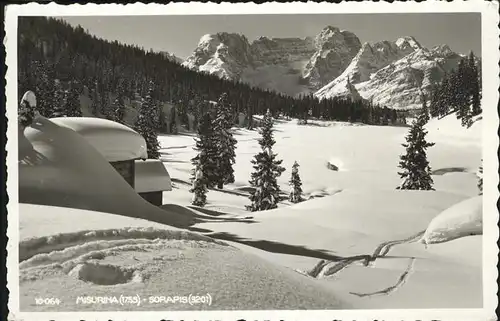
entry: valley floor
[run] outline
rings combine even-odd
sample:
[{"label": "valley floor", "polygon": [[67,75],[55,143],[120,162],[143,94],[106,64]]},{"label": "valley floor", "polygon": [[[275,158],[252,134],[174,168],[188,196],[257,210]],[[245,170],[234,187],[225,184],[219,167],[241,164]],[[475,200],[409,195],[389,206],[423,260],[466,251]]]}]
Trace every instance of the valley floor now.
[{"label": "valley floor", "polygon": [[[65,310],[87,310],[116,309],[109,305],[97,307],[75,304],[75,292],[90,295],[118,295],[125,292],[141,293],[142,298],[163,293],[211,293],[214,305],[155,305],[130,306],[125,309],[228,309],[469,308],[482,308],[482,237],[477,235],[426,246],[419,241],[431,220],[446,208],[478,194],[476,173],[481,161],[480,126],[475,124],[465,136],[445,120],[429,124],[428,139],[437,143],[428,152],[436,191],[401,191],[394,189],[399,185],[398,164],[407,127],[368,126],[318,121],[306,126],[298,126],[295,121],[275,121],[275,150],[287,170],[279,179],[283,194],[287,195],[292,163],[298,161],[306,201],[295,205],[283,200],[277,209],[263,212],[247,212],[252,157],[259,151],[257,131],[237,129],[235,135],[238,141],[235,169],[236,182],[219,190],[208,191],[208,204],[203,209],[191,206],[190,182],[194,140],[193,134],[161,136],[161,158],[173,181],[173,191],[163,193],[164,210],[173,210],[174,203],[197,211],[202,219],[187,229],[196,234],[154,222],[108,214],[21,204],[20,226],[21,242],[20,253],[27,256],[21,264],[21,309],[49,310],[57,308],[35,306],[32,300],[43,287],[49,295],[70,298],[64,306]],[[158,229],[172,230],[168,235],[161,234]],[[91,231],[110,230],[100,236]],[[339,171],[329,169],[327,163],[335,165]],[[64,237],[49,237],[66,232]],[[64,286],[58,286],[63,278]]]}]

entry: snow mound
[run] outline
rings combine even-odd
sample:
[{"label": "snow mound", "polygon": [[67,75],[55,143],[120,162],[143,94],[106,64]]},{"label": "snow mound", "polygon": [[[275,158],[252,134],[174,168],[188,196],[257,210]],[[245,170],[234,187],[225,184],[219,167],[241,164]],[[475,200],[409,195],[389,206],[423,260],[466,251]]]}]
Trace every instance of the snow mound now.
[{"label": "snow mound", "polygon": [[141,158],[146,160],[147,156],[147,149],[145,140],[142,136],[130,128],[122,124],[105,119],[88,117],[65,117],[63,118],[51,118],[50,120],[59,126],[68,128],[73,130],[82,136],[110,162],[137,159]]},{"label": "snow mound", "polygon": [[85,230],[77,232],[64,233],[47,236],[30,238],[20,242],[19,247],[19,259],[23,261],[31,258],[36,261],[41,257],[34,257],[40,254],[49,253],[66,248],[70,245],[72,246],[80,244],[85,244],[89,242],[100,242],[108,240],[147,239],[145,240],[159,240],[163,239],[172,240],[187,240],[211,242],[223,245],[225,244],[215,240],[207,236],[183,231],[165,230],[152,227],[143,228],[132,227],[128,228],[99,230]]},{"label": "snow mound", "polygon": [[431,221],[422,239],[423,244],[429,244],[440,243],[471,235],[482,235],[482,196],[477,196],[465,200],[450,207],[442,212]]},{"label": "snow mound", "polygon": [[100,153],[79,134],[75,131],[42,117],[37,117],[31,126],[19,133],[19,202],[24,203],[66,207],[103,212],[144,219],[173,226],[184,227],[191,225],[194,221],[195,212],[186,213],[183,209],[182,213],[163,210],[149,203],[137,194],[134,190]]}]

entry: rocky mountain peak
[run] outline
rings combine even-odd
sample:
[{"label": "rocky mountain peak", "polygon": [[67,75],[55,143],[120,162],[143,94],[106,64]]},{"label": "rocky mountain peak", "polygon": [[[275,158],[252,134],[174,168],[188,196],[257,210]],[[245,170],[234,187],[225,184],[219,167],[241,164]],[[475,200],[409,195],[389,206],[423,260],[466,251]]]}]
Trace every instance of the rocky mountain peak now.
[{"label": "rocky mountain peak", "polygon": [[420,44],[414,37],[410,36],[405,36],[407,37],[402,37],[396,40],[395,44],[401,49],[399,50],[406,50],[411,49],[411,51],[418,50],[422,48],[423,48]]},{"label": "rocky mountain peak", "polygon": [[228,79],[241,81],[260,88],[273,90],[293,96],[298,94],[314,92],[319,99],[337,96],[345,96],[354,99],[370,99],[375,103],[397,108],[410,108],[419,104],[420,93],[426,91],[432,83],[439,81],[445,72],[455,67],[462,56],[454,52],[446,45],[436,46],[430,50],[424,47],[412,36],[401,37],[395,41],[366,42],[362,44],[357,36],[351,32],[332,26],[326,26],[314,36],[303,38],[292,37],[286,38],[270,38],[263,35],[250,43],[244,35],[224,32],[205,35],[201,38],[196,48],[183,64],[190,68],[210,73]]},{"label": "rocky mountain peak", "polygon": [[421,92],[428,95],[432,84],[440,81],[445,73],[456,67],[462,56],[453,52],[446,46],[440,46],[429,50],[419,45],[416,39],[409,37],[399,39],[393,43],[384,41],[372,44],[365,44],[342,75],[315,93],[318,99],[339,96],[349,96],[353,91],[345,87],[345,79],[350,79],[357,90],[357,94],[377,104],[399,109],[419,108],[421,103]]}]

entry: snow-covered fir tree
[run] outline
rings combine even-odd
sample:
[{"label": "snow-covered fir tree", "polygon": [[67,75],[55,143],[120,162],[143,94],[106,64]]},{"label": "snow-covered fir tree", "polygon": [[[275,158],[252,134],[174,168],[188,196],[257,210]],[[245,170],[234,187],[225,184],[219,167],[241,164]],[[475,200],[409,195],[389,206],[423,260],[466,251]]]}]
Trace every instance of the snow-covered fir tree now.
[{"label": "snow-covered fir tree", "polygon": [[67,95],[65,91],[63,90],[62,85],[58,80],[55,85],[55,89],[53,103],[54,104],[51,110],[48,111],[48,116],[49,118],[58,117],[62,117],[66,116],[66,113],[64,108],[66,104]]},{"label": "snow-covered fir tree", "polygon": [[37,76],[36,80],[36,84],[35,91],[38,97],[36,109],[42,116],[47,117],[51,117],[54,106],[55,82],[54,75],[54,71],[51,65],[37,61],[34,64],[35,72]]},{"label": "snow-covered fir tree", "polygon": [[262,127],[259,130],[261,137],[258,142],[261,147],[262,151],[255,155],[252,161],[254,171],[251,175],[250,185],[255,188],[250,194],[251,205],[246,208],[251,211],[259,211],[272,209],[276,208],[279,201],[280,193],[280,188],[277,182],[277,178],[286,170],[281,166],[282,160],[276,160],[277,154],[273,153],[272,148],[275,143],[273,136],[273,120],[269,109],[263,119]]},{"label": "snow-covered fir tree", "polygon": [[217,152],[216,137],[215,137],[212,125],[212,121],[210,113],[206,113],[201,116],[200,122],[198,125],[198,135],[194,149],[197,151],[197,155],[193,158],[191,160],[195,170],[201,168],[206,185],[209,189],[215,187],[217,180],[217,165],[216,160]]},{"label": "snow-covered fir tree", "polygon": [[193,205],[202,207],[206,204],[207,200],[206,194],[207,192],[207,183],[206,179],[203,174],[204,169],[202,164],[199,164],[195,169],[194,174],[193,185],[189,192],[193,193],[192,203]]},{"label": "snow-covered fir tree", "polygon": [[397,189],[410,190],[433,190],[433,181],[431,175],[431,169],[427,160],[426,149],[434,145],[434,143],[428,143],[425,139],[427,132],[424,127],[425,123],[425,117],[422,113],[413,123],[406,138],[406,143],[401,145],[406,148],[406,154],[400,156],[400,161],[399,166],[403,171],[398,173],[403,180],[401,184]]},{"label": "snow-covered fir tree", "polygon": [[120,123],[124,123],[125,109],[124,103],[123,101],[123,97],[119,96],[117,96],[114,101],[112,106],[113,110],[112,111],[112,115],[111,119],[116,122]]},{"label": "snow-covered fir tree", "polygon": [[471,99],[472,110],[471,112],[473,116],[478,115],[482,113],[481,104],[481,77],[479,73],[479,69],[478,67],[477,60],[472,52],[470,52],[468,60],[468,66],[470,73],[470,77]]},{"label": "snow-covered fir tree", "polygon": [[76,84],[71,84],[69,90],[65,92],[66,96],[64,100],[65,104],[64,108],[66,116],[69,117],[82,117],[82,113],[80,103],[79,93]]},{"label": "snow-covered fir tree", "polygon": [[26,127],[31,125],[35,116],[36,100],[35,94],[31,91],[27,91],[23,96],[21,100],[20,106],[18,110],[18,121],[21,126]]},{"label": "snow-covered fir tree", "polygon": [[216,118],[214,124],[214,129],[217,139],[217,145],[218,153],[216,158],[217,162],[217,188],[222,189],[224,185],[235,182],[233,165],[235,162],[235,151],[237,142],[232,133],[231,130],[233,123],[233,115],[230,106],[227,101],[227,94],[223,93],[220,97],[217,103]]},{"label": "snow-covered fir tree", "polygon": [[292,167],[292,171],[291,178],[289,182],[290,188],[289,200],[293,203],[298,203],[302,201],[303,201],[302,194],[302,184],[298,169],[299,168],[299,164],[295,161]]},{"label": "snow-covered fir tree", "polygon": [[139,112],[134,128],[137,132],[143,136],[146,141],[147,147],[148,158],[152,159],[156,159],[160,157],[159,149],[159,145],[157,137],[157,130],[155,121],[155,117],[156,109],[153,98],[154,90],[155,86],[153,82],[150,82],[148,92],[146,97],[143,101],[140,108]]},{"label": "snow-covered fir tree", "polygon": [[124,99],[124,93],[123,82],[120,82],[117,89],[117,95],[114,101],[113,101],[111,114],[109,118],[114,121],[120,123],[124,123],[125,110]]}]

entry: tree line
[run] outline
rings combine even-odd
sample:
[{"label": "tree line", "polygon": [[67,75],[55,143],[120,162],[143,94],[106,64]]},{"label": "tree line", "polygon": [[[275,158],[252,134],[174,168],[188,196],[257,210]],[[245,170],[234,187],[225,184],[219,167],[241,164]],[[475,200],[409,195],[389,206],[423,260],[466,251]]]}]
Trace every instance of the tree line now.
[{"label": "tree line", "polygon": [[472,51],[468,56],[461,59],[457,68],[444,76],[442,81],[431,89],[429,111],[431,117],[443,117],[452,113],[456,113],[456,117],[461,120],[462,126],[469,127],[472,125],[472,118],[482,113],[481,102],[481,78],[478,59],[474,55]]},{"label": "tree line", "polygon": [[29,90],[34,91],[39,101],[36,108],[45,117],[66,116],[80,116],[77,97],[83,93],[85,88],[92,101],[91,111],[94,115],[118,121],[123,121],[125,99],[142,102],[148,93],[151,81],[155,84],[153,99],[158,106],[160,102],[171,102],[175,107],[174,111],[185,124],[188,113],[192,113],[199,109],[198,105],[217,100],[223,93],[227,93],[227,98],[234,120],[241,112],[251,119],[253,115],[264,115],[269,109],[273,117],[280,115],[299,118],[315,117],[320,119],[359,122],[374,124],[389,125],[402,120],[396,111],[386,107],[374,105],[364,100],[354,101],[350,99],[337,97],[320,100],[310,94],[297,97],[292,97],[279,93],[254,87],[244,83],[222,79],[210,74],[191,70],[172,60],[164,53],[147,51],[137,46],[122,44],[116,41],[107,41],[91,35],[80,26],[74,27],[62,20],[44,17],[20,17],[18,27],[18,75],[19,95]]}]

